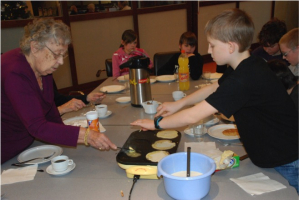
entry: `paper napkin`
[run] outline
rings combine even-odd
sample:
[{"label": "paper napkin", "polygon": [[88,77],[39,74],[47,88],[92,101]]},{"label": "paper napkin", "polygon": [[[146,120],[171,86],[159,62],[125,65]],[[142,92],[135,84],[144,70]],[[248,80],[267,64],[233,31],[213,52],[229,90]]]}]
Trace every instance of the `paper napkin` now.
[{"label": "paper napkin", "polygon": [[37,171],[37,164],[33,165],[31,165],[27,167],[21,167],[14,169],[12,169],[4,170],[1,175],[1,185],[17,183],[17,182],[21,182],[33,180]]},{"label": "paper napkin", "polygon": [[221,157],[222,153],[216,146],[215,142],[185,142],[185,146],[184,147],[185,151],[187,151],[187,147],[191,147],[191,151],[194,152],[203,154],[213,159],[216,159],[217,157]]},{"label": "paper napkin", "polygon": [[231,178],[230,180],[234,182],[240,187],[244,190],[251,195],[259,195],[265,193],[274,191],[286,188],[286,186],[274,180],[272,180],[267,176],[266,176],[262,173],[258,173],[256,174],[255,174],[238,178]]}]

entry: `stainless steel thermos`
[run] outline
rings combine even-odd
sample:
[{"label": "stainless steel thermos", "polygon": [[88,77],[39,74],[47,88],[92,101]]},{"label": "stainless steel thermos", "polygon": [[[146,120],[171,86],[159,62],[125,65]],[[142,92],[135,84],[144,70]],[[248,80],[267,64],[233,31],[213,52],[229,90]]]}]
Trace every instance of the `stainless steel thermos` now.
[{"label": "stainless steel thermos", "polygon": [[148,57],[140,56],[136,56],[131,58],[127,62],[121,65],[120,66],[121,69],[125,68],[129,68],[129,83],[130,87],[131,105],[137,107],[142,107],[142,102],[144,102],[152,99],[151,90],[149,69],[148,68],[150,61]]}]

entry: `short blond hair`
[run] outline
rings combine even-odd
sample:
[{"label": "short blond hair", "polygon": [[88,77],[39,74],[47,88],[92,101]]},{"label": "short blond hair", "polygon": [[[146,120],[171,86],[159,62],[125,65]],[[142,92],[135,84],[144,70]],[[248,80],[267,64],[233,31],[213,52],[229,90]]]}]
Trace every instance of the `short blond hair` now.
[{"label": "short blond hair", "polygon": [[243,52],[250,48],[253,40],[254,32],[254,25],[250,16],[245,12],[239,9],[229,9],[231,10],[226,10],[210,20],[208,22],[205,27],[205,34],[210,37],[221,41],[225,43],[230,42],[236,42],[239,46],[239,52]]},{"label": "short blond hair", "polygon": [[295,28],[291,30],[284,35],[283,35],[279,41],[280,46],[281,44],[285,44],[287,48],[292,49],[293,49],[297,48],[298,44],[298,36],[299,38],[298,32],[298,28]]},{"label": "short blond hair", "polygon": [[52,18],[41,18],[39,19],[35,19],[26,26],[24,28],[24,32],[23,36],[20,41],[20,47],[23,53],[23,54],[28,55],[30,54],[31,49],[30,45],[31,41],[36,41],[38,44],[38,49],[41,49],[45,47],[45,43],[51,39],[55,39],[53,40],[58,44],[65,45],[69,45],[71,42],[71,35],[69,27],[60,20],[55,20]]}]

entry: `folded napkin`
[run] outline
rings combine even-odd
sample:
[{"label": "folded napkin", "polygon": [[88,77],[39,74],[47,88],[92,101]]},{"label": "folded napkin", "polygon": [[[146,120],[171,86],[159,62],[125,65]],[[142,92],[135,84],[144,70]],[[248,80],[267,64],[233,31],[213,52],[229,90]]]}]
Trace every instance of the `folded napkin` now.
[{"label": "folded napkin", "polygon": [[184,149],[186,151],[187,151],[187,147],[191,147],[191,151],[194,152],[203,154],[213,159],[216,159],[217,157],[221,157],[222,153],[216,146],[215,142],[185,142]]},{"label": "folded napkin", "polygon": [[259,195],[265,193],[274,191],[286,188],[286,186],[274,180],[272,180],[267,176],[266,176],[262,173],[258,173],[256,174],[255,174],[238,178],[231,178],[230,180],[234,182],[240,187],[244,190],[251,195]]},{"label": "folded napkin", "polygon": [[20,167],[20,168],[4,170],[2,173],[1,178],[1,185],[10,184],[20,182],[28,181],[33,180],[37,171],[37,164],[33,165],[31,165],[27,167]]}]

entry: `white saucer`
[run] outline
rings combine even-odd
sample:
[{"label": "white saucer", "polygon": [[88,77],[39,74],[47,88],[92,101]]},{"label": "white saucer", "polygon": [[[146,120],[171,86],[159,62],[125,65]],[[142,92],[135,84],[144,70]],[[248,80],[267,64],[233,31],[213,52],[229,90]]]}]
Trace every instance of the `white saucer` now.
[{"label": "white saucer", "polygon": [[74,162],[73,164],[68,166],[68,167],[65,171],[57,172],[53,170],[52,165],[49,165],[46,170],[47,173],[52,175],[56,175],[57,176],[66,174],[73,170],[76,166],[76,165]]},{"label": "white saucer", "polygon": [[113,112],[108,110],[104,116],[99,116],[100,120],[101,119],[105,118],[111,115],[112,113]]},{"label": "white saucer", "polygon": [[116,99],[116,102],[121,103],[127,103],[131,102],[131,97],[120,97]]}]

